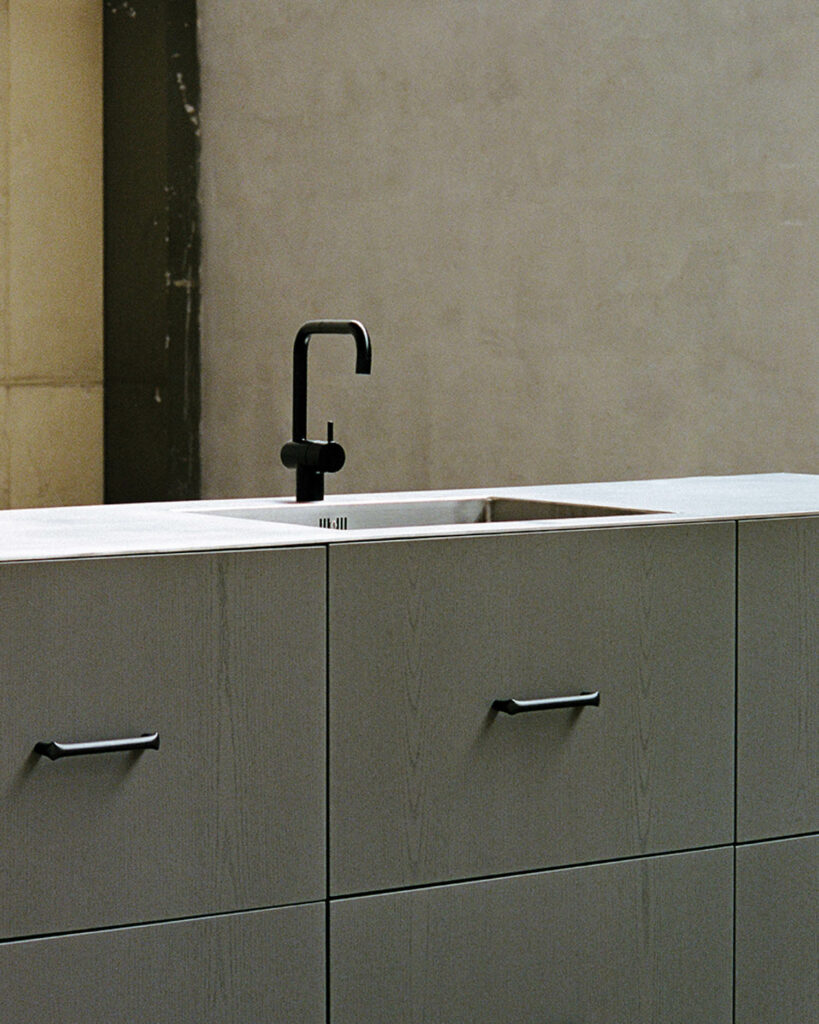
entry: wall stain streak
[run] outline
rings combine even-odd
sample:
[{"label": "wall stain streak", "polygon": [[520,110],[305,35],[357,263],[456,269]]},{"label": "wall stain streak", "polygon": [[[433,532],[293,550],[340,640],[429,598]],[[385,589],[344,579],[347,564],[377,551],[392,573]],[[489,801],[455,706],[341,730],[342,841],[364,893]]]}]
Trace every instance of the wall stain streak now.
[{"label": "wall stain streak", "polygon": [[199,267],[201,246],[198,195],[200,131],[199,122],[199,75],[196,32],[196,0],[107,0],[106,31],[106,501],[150,501],[199,497],[200,483],[199,442]]}]

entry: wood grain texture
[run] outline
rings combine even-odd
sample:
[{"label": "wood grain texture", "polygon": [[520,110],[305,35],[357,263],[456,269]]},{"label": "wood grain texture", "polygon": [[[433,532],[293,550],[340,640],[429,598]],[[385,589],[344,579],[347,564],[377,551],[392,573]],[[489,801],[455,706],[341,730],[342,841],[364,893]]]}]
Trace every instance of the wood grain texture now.
[{"label": "wood grain texture", "polygon": [[689,1024],[730,1024],[732,1012],[732,852],[725,849],[653,858],[333,901],[330,908],[332,1024],[437,1024],[441,1022],[563,1024]]},{"label": "wood grain texture", "polygon": [[[733,829],[734,598],[734,525],[710,524],[337,546],[330,550],[330,758],[331,892],[338,895],[729,842]],[[532,698],[600,689],[601,707],[507,717],[490,712],[494,698]]]},{"label": "wood grain texture", "polygon": [[819,517],[739,523],[738,628],[737,839],[741,841],[819,831],[819,716],[816,711],[819,694]]},{"label": "wood grain texture", "polygon": [[[324,836],[325,737],[324,552],[299,550],[85,560],[0,566],[0,720],[4,734],[0,746],[0,839],[3,897],[0,906],[0,935],[9,936],[50,933],[319,899],[325,895]],[[136,735],[157,730],[161,749],[140,754],[104,754],[52,762],[31,754],[39,740],[83,741]]]},{"label": "wood grain texture", "polygon": [[802,1024],[819,1020],[819,835],[738,847],[736,858],[736,1024]]},{"label": "wood grain texture", "polygon": [[0,1003],[3,1020],[15,1024],[41,1024],[54,1021],[123,1024],[145,1021],[162,1024],[325,1024],[324,906],[315,904],[59,937],[0,944]]}]

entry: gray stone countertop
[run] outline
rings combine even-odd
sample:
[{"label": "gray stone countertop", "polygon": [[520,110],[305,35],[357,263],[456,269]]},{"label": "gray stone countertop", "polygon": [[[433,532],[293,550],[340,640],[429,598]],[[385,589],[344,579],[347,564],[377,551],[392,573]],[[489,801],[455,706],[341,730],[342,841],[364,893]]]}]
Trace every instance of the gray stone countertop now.
[{"label": "gray stone countertop", "polygon": [[819,514],[819,475],[781,473],[739,476],[702,477],[574,484],[352,495],[328,495],[325,504],[492,497],[508,497],[651,510],[651,515],[623,515],[502,523],[469,523],[343,531],[241,518],[242,513],[274,512],[278,508],[293,508],[293,498],[251,498],[146,504],[20,509],[0,512],[0,560],[5,562],[102,556],[309,545],[355,541],[593,528],[680,522],[746,519]]}]

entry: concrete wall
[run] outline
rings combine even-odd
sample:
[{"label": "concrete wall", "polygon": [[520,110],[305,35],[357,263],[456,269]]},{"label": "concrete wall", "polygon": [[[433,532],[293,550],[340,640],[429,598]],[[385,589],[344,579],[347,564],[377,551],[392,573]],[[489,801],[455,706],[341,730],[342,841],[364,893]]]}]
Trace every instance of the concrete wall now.
[{"label": "concrete wall", "polygon": [[0,508],[97,502],[102,499],[102,53],[100,0],[0,0]]},{"label": "concrete wall", "polygon": [[819,5],[803,0],[362,0],[200,0],[203,101],[203,459],[206,496],[291,493],[294,480],[279,464],[278,448],[290,431],[291,341],[301,321],[318,316],[356,316],[370,328],[374,345],[373,377],[355,377],[351,339],[315,338],[310,350],[310,434],[323,437],[323,421],[332,417],[349,460],[327,491],[490,485],[740,472],[819,470]]}]

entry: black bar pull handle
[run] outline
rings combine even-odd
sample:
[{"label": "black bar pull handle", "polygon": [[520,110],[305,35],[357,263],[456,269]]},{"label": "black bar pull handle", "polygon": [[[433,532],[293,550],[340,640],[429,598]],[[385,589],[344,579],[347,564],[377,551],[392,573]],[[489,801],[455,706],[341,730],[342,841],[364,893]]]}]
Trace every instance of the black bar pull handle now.
[{"label": "black bar pull handle", "polygon": [[34,746],[34,751],[53,760],[65,757],[83,755],[129,751],[138,751],[148,749],[159,749],[159,734],[155,732],[136,737],[77,743],[63,743],[55,741],[40,741]]},{"label": "black bar pull handle", "polygon": [[528,712],[590,706],[600,706],[600,694],[598,690],[594,692],[585,692],[575,695],[528,700],[506,699],[493,701],[492,708],[496,711],[512,715],[524,712]]}]

